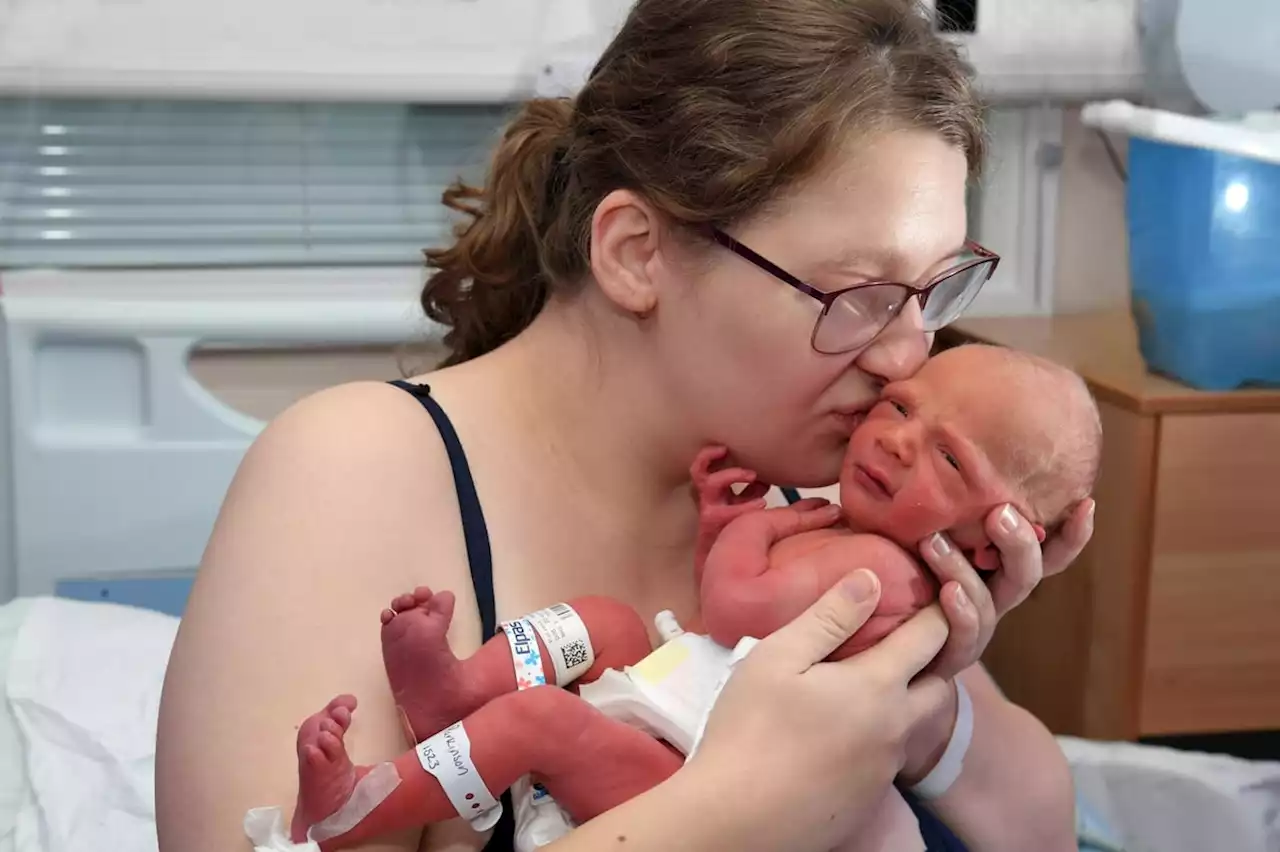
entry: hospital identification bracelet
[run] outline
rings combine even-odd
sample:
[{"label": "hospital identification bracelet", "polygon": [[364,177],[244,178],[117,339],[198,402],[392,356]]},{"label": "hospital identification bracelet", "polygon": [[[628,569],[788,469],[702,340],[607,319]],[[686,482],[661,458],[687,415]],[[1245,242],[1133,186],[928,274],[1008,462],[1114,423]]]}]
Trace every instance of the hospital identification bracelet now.
[{"label": "hospital identification bracelet", "polygon": [[533,625],[526,617],[501,623],[501,627],[507,638],[511,650],[517,687],[518,691],[546,684],[544,663],[536,638]]},{"label": "hospital identification bracelet", "polygon": [[973,732],[973,711],[971,697],[962,682],[956,678],[955,683],[957,698],[957,717],[951,736],[941,758],[932,770],[919,782],[910,788],[912,792],[924,799],[936,799],[948,791],[963,770],[963,761],[971,743]]},{"label": "hospital identification bracelet", "polygon": [[532,623],[537,633],[542,639],[552,660],[558,686],[565,687],[587,671],[595,662],[594,651],[585,623],[579,614],[567,603],[559,603],[550,607],[528,614],[525,618]]},{"label": "hospital identification bracelet", "polygon": [[436,778],[456,811],[479,833],[495,826],[502,814],[501,804],[490,793],[470,756],[471,748],[469,737],[462,722],[458,722],[417,745],[415,750],[423,769]]}]

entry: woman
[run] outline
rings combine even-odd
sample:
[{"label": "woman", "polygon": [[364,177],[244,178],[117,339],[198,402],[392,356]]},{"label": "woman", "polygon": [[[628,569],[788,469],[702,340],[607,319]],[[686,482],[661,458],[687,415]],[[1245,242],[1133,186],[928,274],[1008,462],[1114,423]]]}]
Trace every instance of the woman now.
[{"label": "woman", "polygon": [[[161,713],[157,784],[161,852],[239,849],[239,822],[249,806],[290,803],[295,789],[294,725],[338,692],[358,693],[363,704],[347,743],[361,763],[385,760],[404,748],[379,655],[376,615],[393,596],[422,583],[460,593],[450,642],[468,655],[500,619],[585,593],[616,595],[648,618],[666,608],[685,621],[697,608],[691,568],[697,517],[686,470],[698,448],[716,441],[770,482],[808,488],[834,482],[851,426],[884,382],[910,375],[925,359],[932,331],[965,307],[984,271],[965,246],[965,185],[984,155],[980,108],[961,60],[903,0],[640,0],[575,101],[533,101],[506,131],[483,192],[455,190],[446,201],[471,216],[451,248],[430,252],[425,310],[450,326],[451,359],[420,389],[361,383],[323,391],[282,414],[252,446],[226,498],[174,650]],[[1071,784],[1063,758],[1042,726],[1002,699],[976,662],[1000,616],[1076,555],[1091,533],[1091,503],[1042,552],[1024,519],[996,510],[987,523],[1004,563],[988,586],[944,538],[922,544],[922,554],[944,583],[941,601],[870,653],[839,664],[813,665],[859,624],[868,605],[836,592],[746,660],[711,719],[703,751],[669,782],[556,843],[555,849],[827,849],[858,825],[895,775],[904,786],[925,775],[947,745],[957,712],[953,676],[967,683],[977,719],[963,773],[932,808],[973,850],[1073,849]],[[379,847],[388,850],[480,848],[483,838],[453,824]],[[879,280],[922,284],[943,280],[925,299],[893,285],[852,291],[824,311],[820,294]],[[785,728],[786,746],[761,757],[756,747]],[[911,679],[941,646],[928,678]]]}]

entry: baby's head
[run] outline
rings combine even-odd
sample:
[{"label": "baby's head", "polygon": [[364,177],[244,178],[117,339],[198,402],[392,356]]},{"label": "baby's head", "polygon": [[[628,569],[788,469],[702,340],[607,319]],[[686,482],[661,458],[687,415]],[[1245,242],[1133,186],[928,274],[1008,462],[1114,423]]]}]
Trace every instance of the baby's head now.
[{"label": "baby's head", "polygon": [[1098,473],[1102,438],[1098,410],[1084,382],[1075,373],[1042,358],[1000,347],[974,344],[950,349],[935,356],[911,379],[890,384],[852,436],[841,476],[840,497],[846,516],[857,529],[884,535],[910,549],[933,532],[947,531],[957,546],[968,552],[978,567],[995,568],[999,562],[982,525],[991,508],[1009,502],[1037,527],[1041,540],[1064,520],[1073,506],[1091,493]]}]

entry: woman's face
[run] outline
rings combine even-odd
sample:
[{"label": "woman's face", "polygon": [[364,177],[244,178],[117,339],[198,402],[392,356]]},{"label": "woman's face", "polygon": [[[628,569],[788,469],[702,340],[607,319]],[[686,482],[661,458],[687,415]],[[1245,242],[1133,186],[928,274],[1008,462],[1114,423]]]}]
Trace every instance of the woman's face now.
[{"label": "woman's face", "polygon": [[[665,383],[677,395],[674,401],[703,440],[730,446],[736,461],[757,471],[765,481],[809,488],[836,481],[855,415],[871,407],[882,384],[912,375],[924,362],[932,339],[923,333],[917,300],[911,299],[898,317],[863,349],[839,355],[818,354],[809,342],[822,305],[725,248],[713,246],[697,266],[696,280],[671,281],[659,301],[657,342]],[[863,141],[838,165],[795,189],[766,217],[733,230],[731,237],[811,286],[825,292],[872,280],[920,283],[951,265],[966,236],[965,196],[967,165],[964,153],[930,132],[890,131]]]}]

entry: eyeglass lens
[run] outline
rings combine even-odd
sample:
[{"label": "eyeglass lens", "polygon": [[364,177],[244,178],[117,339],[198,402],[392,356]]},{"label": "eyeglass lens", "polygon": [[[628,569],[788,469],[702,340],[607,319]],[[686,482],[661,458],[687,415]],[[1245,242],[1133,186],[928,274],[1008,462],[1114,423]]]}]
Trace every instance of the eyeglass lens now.
[{"label": "eyeglass lens", "polygon": [[[897,283],[852,289],[835,299],[819,319],[812,344],[821,352],[832,354],[847,352],[868,344],[897,316],[908,299],[917,293]],[[924,330],[928,332],[936,331],[958,318],[976,297],[991,273],[991,263],[978,263],[940,280],[925,298],[922,310]]]}]

